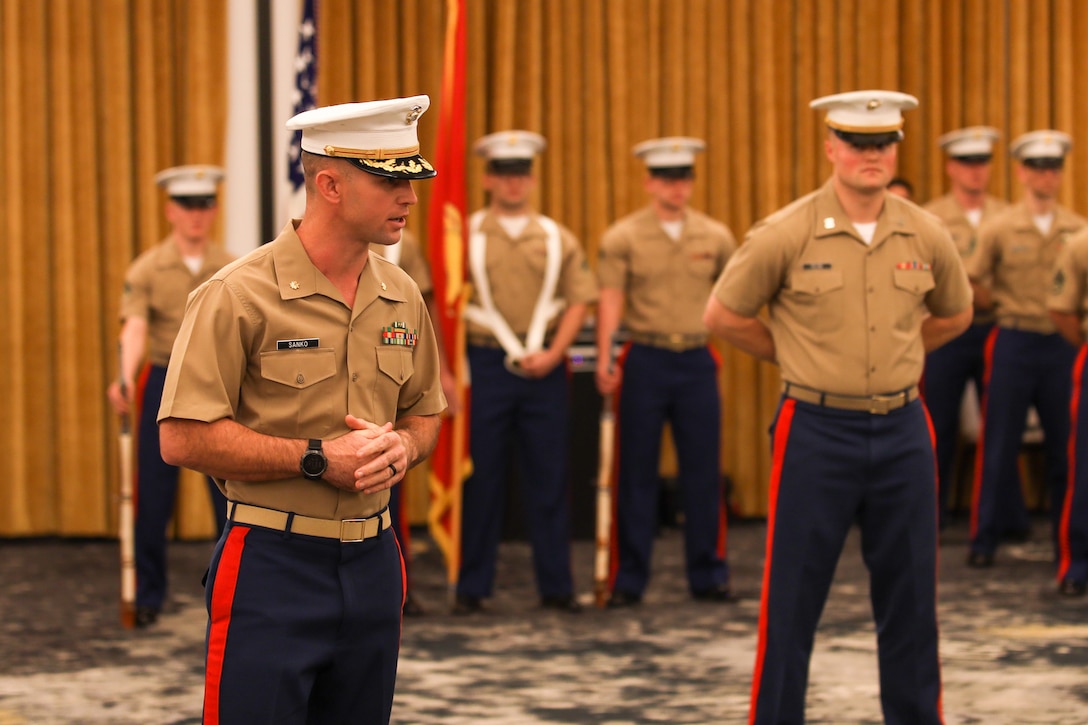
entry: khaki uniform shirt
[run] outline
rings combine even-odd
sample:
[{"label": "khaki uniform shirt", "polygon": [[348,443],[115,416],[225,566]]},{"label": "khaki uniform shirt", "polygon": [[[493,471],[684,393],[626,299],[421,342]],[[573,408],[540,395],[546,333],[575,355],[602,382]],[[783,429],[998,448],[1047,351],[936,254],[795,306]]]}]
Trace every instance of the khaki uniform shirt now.
[{"label": "khaki uniform shirt", "polygon": [[[437,349],[429,315],[416,285],[401,269],[373,253],[361,274],[353,306],[348,308],[336,287],[313,266],[291,222],[277,238],[220,271],[193,295],[173,351],[158,417],[214,422],[226,417],[262,434],[295,439],[332,439],[348,432],[344,420],[346,413],[381,425],[407,416],[439,414],[447,405],[440,386]],[[370,516],[387,505],[389,490],[371,494],[349,492],[299,476],[281,480],[257,482],[218,481],[228,499],[328,520]],[[384,344],[384,340],[401,333],[415,335],[413,344]]]},{"label": "khaki uniform shirt", "polygon": [[920,327],[927,313],[947,318],[971,307],[971,290],[959,256],[946,229],[934,216],[888,193],[870,246],[864,242],[848,219],[830,183],[795,202],[754,226],[716,284],[713,295],[727,308],[746,317],[755,317],[765,304],[769,309],[769,323],[783,380],[832,394],[866,396],[894,393],[918,384],[925,357]]},{"label": "khaki uniform shirt", "polygon": [[1058,256],[1047,298],[1047,309],[1078,315],[1080,319],[1082,332],[1088,340],[1088,280],[1088,227],[1070,237]]},{"label": "khaki uniform shirt", "polygon": [[1088,220],[1059,205],[1055,210],[1051,231],[1045,238],[1036,226],[1024,202],[1018,202],[994,218],[979,230],[979,244],[973,254],[964,261],[971,279],[991,289],[998,324],[1005,327],[1025,329],[1045,334],[1052,334],[1057,331],[1046,310],[1046,294],[1051,284],[1054,264],[1067,238],[1088,224]]},{"label": "khaki uniform shirt", "polygon": [[168,364],[172,347],[182,322],[188,295],[223,266],[232,261],[233,257],[219,246],[206,244],[202,266],[194,275],[185,263],[172,236],[168,238],[138,256],[129,267],[126,273],[120,311],[121,322],[131,317],[144,318],[148,325],[148,355],[151,363],[160,367]]},{"label": "khaki uniform shirt", "polygon": [[[481,222],[479,231],[487,236],[485,267],[493,303],[514,333],[523,339],[528,331],[534,310],[542,288],[547,265],[546,230],[532,217],[517,239],[512,239],[492,212],[487,212]],[[597,298],[597,288],[581,247],[572,233],[560,224],[561,260],[556,296],[563,299],[567,306],[594,303]],[[469,321],[465,330],[469,339],[493,341],[495,335],[489,330]],[[474,283],[470,303],[480,305]],[[557,326],[560,314],[549,322],[549,334]]]},{"label": "khaki uniform shirt", "polygon": [[[416,236],[406,228],[402,233],[402,238],[398,245],[400,249],[397,264],[415,281],[421,292],[425,296],[433,292],[433,284],[428,263]],[[371,250],[385,257],[387,248],[375,244]]]},{"label": "khaki uniform shirt", "polygon": [[[928,202],[923,208],[932,213],[944,222],[963,259],[968,258],[973,252],[978,242],[978,229],[971,224],[963,208],[951,193]],[[1008,203],[995,197],[986,196],[983,203],[979,227],[1007,208]],[[981,312],[976,310],[974,316],[974,324],[988,324],[993,322],[995,318],[992,312]]]},{"label": "khaki uniform shirt", "polygon": [[737,247],[734,236],[725,225],[696,210],[687,209],[680,239],[676,242],[666,233],[652,207],[645,207],[615,222],[602,236],[598,262],[598,277],[601,288],[618,289],[625,293],[623,323],[628,332],[661,335],[704,335],[708,332],[702,322],[706,301],[718,276]]}]

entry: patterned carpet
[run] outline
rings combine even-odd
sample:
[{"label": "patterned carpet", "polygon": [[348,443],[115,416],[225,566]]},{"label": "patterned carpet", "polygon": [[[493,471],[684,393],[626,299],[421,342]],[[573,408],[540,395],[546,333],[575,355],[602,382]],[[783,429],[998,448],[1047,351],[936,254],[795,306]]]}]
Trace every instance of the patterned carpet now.
[{"label": "patterned carpet", "polygon": [[[405,619],[393,722],[453,725],[465,723],[745,723],[754,659],[765,526],[761,523],[739,523],[730,532],[730,558],[740,602],[726,605],[690,601],[682,580],[682,542],[677,529],[663,529],[654,553],[654,576],[643,605],[634,609],[563,614],[539,609],[531,580],[528,545],[514,540],[503,544],[497,592],[486,613],[459,618],[448,613],[446,584],[438,557],[424,535],[416,535],[415,589],[428,614]],[[203,604],[199,581],[212,545],[208,541],[171,546],[172,603],[156,627],[131,633],[117,625],[116,543],[100,541],[0,540],[0,725],[199,723],[202,688]],[[956,524],[943,536],[940,601],[945,716],[947,724],[1088,724],[1088,599],[1061,599],[1054,591],[1047,524],[1040,518],[1030,541],[1001,548],[995,568],[981,571],[966,568],[966,529]],[[812,663],[807,711],[808,723],[880,723],[874,634],[869,607],[867,578],[854,535],[848,541],[823,618]],[[575,544],[576,577],[584,591],[590,588],[592,551],[587,541]]]}]

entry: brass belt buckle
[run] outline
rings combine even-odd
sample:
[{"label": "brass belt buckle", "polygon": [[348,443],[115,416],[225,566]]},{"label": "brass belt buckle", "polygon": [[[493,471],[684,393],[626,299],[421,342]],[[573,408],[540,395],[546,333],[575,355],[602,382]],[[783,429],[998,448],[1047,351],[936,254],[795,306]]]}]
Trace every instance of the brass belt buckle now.
[{"label": "brass belt buckle", "polygon": [[[368,533],[368,530],[380,528],[380,517],[369,517],[367,518],[345,519],[340,521],[340,541],[343,543],[357,543],[373,537],[377,532],[376,530]],[[358,536],[349,536],[346,530],[346,525],[358,525]],[[376,522],[378,526],[370,526],[370,522]]]},{"label": "brass belt buckle", "polygon": [[881,415],[886,415],[890,411],[890,407],[894,399],[886,397],[879,397],[875,396],[870,399],[869,408],[870,414]]}]

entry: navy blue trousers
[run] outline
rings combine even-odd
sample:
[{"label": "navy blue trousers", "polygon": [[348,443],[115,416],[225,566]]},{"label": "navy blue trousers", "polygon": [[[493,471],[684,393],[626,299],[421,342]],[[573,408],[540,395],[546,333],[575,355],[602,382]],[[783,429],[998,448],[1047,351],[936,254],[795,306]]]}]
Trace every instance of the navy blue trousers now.
[{"label": "navy blue trousers", "polygon": [[396,539],[388,529],[370,540],[348,543],[254,527],[230,524],[213,552],[205,596],[210,619],[207,627],[204,724],[275,723],[279,725],[383,725],[390,720],[399,651],[403,589],[402,563]]},{"label": "navy blue trousers", "polygon": [[725,556],[726,522],[721,486],[720,459],[720,402],[716,362],[708,347],[678,352],[631,343],[622,360],[623,375],[618,412],[618,476],[616,522],[618,562],[612,589],[641,596],[649,582],[653,542],[657,529],[660,488],[659,471],[661,440],[666,420],[670,423],[677,455],[679,483],[684,514],[685,571],[691,592],[705,591],[728,582],[729,574]]},{"label": "navy blue trousers", "polygon": [[518,469],[538,591],[543,598],[572,596],[570,502],[567,464],[569,440],[569,385],[565,368],[562,364],[542,379],[527,379],[508,372],[503,365],[505,354],[501,349],[469,345],[468,352],[471,378],[470,448],[473,474],[464,482],[463,496],[461,564],[456,593],[481,599],[492,594],[504,514],[512,451],[517,450]]},{"label": "navy blue trousers", "polygon": [[997,548],[1002,530],[1001,491],[1005,490],[1016,475],[1028,410],[1034,404],[1044,432],[1045,478],[1051,504],[1050,508],[1054,537],[1056,543],[1068,472],[1067,455],[1072,369],[1077,350],[1058,334],[1046,335],[1027,331],[996,327],[989,338],[987,356],[987,387],[983,405],[983,420],[977,458],[971,529],[971,551],[992,555]]},{"label": "navy blue trousers", "polygon": [[940,706],[941,688],[936,607],[937,557],[936,477],[933,448],[924,406],[919,400],[886,415],[837,410],[783,398],[772,429],[773,461],[757,658],[754,673],[751,722],[757,725],[803,724],[809,664],[816,630],[846,537],[855,522],[860,526],[862,555],[870,574],[870,597],[876,625],[882,709],[886,725],[933,725],[941,722]]},{"label": "navy blue trousers", "polygon": [[[174,510],[178,486],[179,468],[165,463],[161,456],[157,419],[167,368],[151,365],[148,370],[143,395],[138,435],[135,532],[134,540],[137,581],[136,606],[162,608],[167,588],[167,547],[166,530]],[[212,479],[208,476],[207,481],[212,507],[216,517],[218,533],[222,534],[225,523],[226,499]]]},{"label": "navy blue trousers", "polygon": [[[956,479],[953,467],[959,436],[961,405],[966,386],[973,382],[980,403],[984,394],[986,340],[993,327],[991,323],[973,325],[960,336],[927,355],[925,367],[923,391],[934,429],[937,443],[938,478],[941,524],[943,528],[950,506],[951,493],[955,486]],[[1010,477],[1000,494],[1003,517],[999,523],[1003,531],[1026,531],[1031,524],[1024,502],[1018,473]]]},{"label": "navy blue trousers", "polygon": [[410,567],[411,563],[410,546],[410,528],[406,506],[407,499],[406,478],[391,489],[388,507],[391,517],[391,528],[400,543],[405,562],[406,575],[409,579],[410,585]]},{"label": "navy blue trousers", "polygon": [[1072,374],[1071,431],[1069,443],[1069,459],[1070,473],[1066,490],[1062,502],[1062,513],[1058,531],[1059,557],[1058,581],[1068,579],[1079,582],[1088,582],[1088,344],[1079,349]]}]

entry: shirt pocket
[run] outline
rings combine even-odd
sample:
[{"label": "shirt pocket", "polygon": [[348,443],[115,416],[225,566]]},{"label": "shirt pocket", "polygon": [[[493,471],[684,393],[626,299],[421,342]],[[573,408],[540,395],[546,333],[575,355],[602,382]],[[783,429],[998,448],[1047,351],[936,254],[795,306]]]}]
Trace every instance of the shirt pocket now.
[{"label": "shirt pocket", "polygon": [[266,380],[300,390],[303,390],[335,376],[336,372],[335,354],[333,348],[314,348],[299,350],[268,351],[260,353],[261,376]]},{"label": "shirt pocket", "polygon": [[893,273],[893,280],[896,287],[900,290],[918,296],[924,295],[935,287],[935,282],[931,271],[919,269],[895,269]]},{"label": "shirt pocket", "polygon": [[375,394],[377,398],[377,403],[382,410],[396,410],[400,395],[400,390],[414,374],[414,358],[411,349],[400,346],[381,346],[376,348],[377,365],[379,373],[375,378]]},{"label": "shirt pocket", "polygon": [[795,313],[804,326],[818,332],[830,332],[840,328],[843,320],[844,277],[841,270],[833,269],[795,271],[790,277],[790,286]]}]

